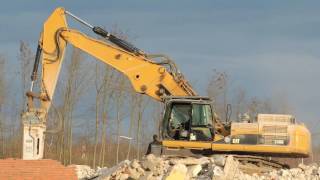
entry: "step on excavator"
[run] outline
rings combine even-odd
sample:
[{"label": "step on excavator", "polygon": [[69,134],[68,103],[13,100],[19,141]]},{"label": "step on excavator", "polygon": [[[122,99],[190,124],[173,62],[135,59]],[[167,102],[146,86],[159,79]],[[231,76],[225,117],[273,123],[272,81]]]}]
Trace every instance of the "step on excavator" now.
[{"label": "step on excavator", "polygon": [[[23,132],[23,159],[43,159],[47,114],[51,105],[67,44],[71,45],[85,52],[122,73],[129,79],[135,91],[148,96],[157,101],[164,103],[165,110],[158,135],[160,142],[161,154],[172,151],[185,150],[200,154],[232,154],[246,162],[261,163],[270,164],[270,161],[262,161],[267,157],[279,157],[300,158],[309,157],[311,140],[309,130],[302,124],[297,123],[292,115],[259,114],[255,121],[227,122],[222,122],[214,111],[211,100],[207,97],[199,96],[184,77],[175,64],[168,56],[160,54],[148,54],[126,41],[121,39],[100,27],[91,25],[63,8],[57,8],[44,23],[38,44],[31,80],[31,86],[30,91],[26,93],[27,99],[27,110],[22,114]],[[69,28],[67,24],[67,17],[80,23],[94,32],[100,39],[91,37],[75,29]],[[35,92],[34,87],[39,74],[40,74],[39,92]],[[270,166],[279,166],[276,162]],[[41,74],[38,71],[40,65]]]}]

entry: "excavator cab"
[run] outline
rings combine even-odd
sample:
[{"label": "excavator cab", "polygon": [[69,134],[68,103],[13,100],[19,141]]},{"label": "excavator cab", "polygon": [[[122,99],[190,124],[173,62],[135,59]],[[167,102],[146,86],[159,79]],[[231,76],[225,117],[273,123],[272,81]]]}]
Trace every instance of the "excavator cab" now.
[{"label": "excavator cab", "polygon": [[214,137],[213,120],[213,116],[211,106],[211,102],[209,98],[203,97],[168,97],[165,101],[165,112],[163,120],[161,132],[162,132],[162,139],[186,141],[212,141]]}]

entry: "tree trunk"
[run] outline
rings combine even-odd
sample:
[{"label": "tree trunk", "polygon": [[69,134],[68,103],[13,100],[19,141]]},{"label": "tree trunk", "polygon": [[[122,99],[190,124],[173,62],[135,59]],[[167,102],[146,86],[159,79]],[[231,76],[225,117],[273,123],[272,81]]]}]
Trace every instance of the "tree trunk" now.
[{"label": "tree trunk", "polygon": [[96,118],[94,119],[96,119],[95,124],[95,143],[94,147],[93,160],[93,168],[97,167],[96,166],[96,157],[98,142],[98,136],[99,120],[99,107],[100,109],[99,102],[99,91],[96,96],[96,109],[95,114]]}]

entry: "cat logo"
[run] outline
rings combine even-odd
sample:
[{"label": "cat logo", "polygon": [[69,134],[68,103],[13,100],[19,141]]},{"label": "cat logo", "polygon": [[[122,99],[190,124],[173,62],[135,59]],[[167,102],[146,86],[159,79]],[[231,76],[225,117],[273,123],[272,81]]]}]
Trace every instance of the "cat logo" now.
[{"label": "cat logo", "polygon": [[232,139],[232,143],[235,144],[239,144],[240,143],[240,139],[236,138],[234,139]]}]

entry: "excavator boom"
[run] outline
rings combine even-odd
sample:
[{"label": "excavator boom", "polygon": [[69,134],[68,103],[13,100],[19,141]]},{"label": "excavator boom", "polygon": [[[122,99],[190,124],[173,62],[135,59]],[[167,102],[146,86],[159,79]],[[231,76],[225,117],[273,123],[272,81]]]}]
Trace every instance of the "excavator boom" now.
[{"label": "excavator boom", "polygon": [[[116,69],[127,77],[130,81],[134,89],[138,93],[145,94],[158,101],[164,101],[164,97],[169,96],[196,96],[197,94],[177,68],[174,62],[166,56],[160,54],[148,55],[131,44],[119,38],[99,27],[95,27],[62,8],[57,8],[49,17],[44,24],[38,45],[34,67],[31,78],[31,87],[29,92],[27,92],[28,102],[27,112],[23,113],[22,117],[24,126],[23,155],[23,159],[40,159],[43,155],[44,133],[46,130],[46,117],[52,102],[58,78],[64,58],[66,46],[70,44],[91,55],[102,62],[107,64]],[[68,28],[66,14],[90,28],[95,33],[104,39],[92,38],[77,30]],[[38,69],[41,63],[41,69],[40,94],[33,91],[34,83],[37,79]],[[34,99],[40,100],[40,107],[35,107]]]},{"label": "excavator boom", "polygon": [[[57,8],[44,24],[42,35],[39,42],[39,47],[42,51],[42,71],[41,98],[42,108],[48,110],[53,97],[64,56],[65,48],[68,43],[78,48],[91,55],[97,59],[111,66],[127,76],[136,92],[147,95],[159,101],[162,101],[162,96],[167,96],[171,95],[178,96],[195,96],[196,94],[189,84],[177,70],[173,62],[164,56],[165,61],[157,62],[147,57],[156,57],[152,55],[147,55],[127,42],[118,38],[99,27],[89,26],[93,31],[102,36],[108,41],[119,44],[120,48],[114,45],[98,39],[92,38],[76,30],[68,28],[66,21],[66,13],[71,14],[71,17],[77,17],[62,8]],[[165,65],[171,66],[169,70]],[[38,72],[34,69],[34,75]]]}]

